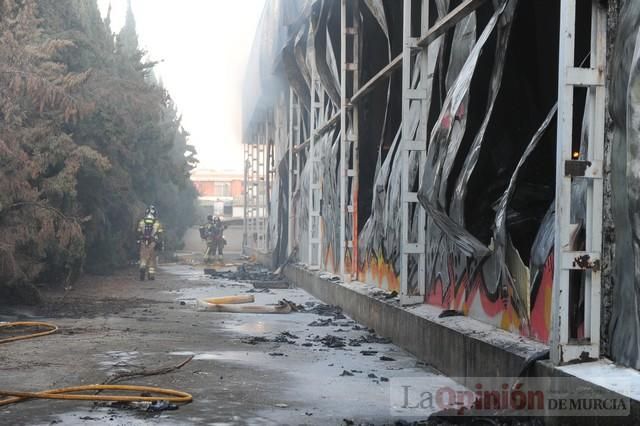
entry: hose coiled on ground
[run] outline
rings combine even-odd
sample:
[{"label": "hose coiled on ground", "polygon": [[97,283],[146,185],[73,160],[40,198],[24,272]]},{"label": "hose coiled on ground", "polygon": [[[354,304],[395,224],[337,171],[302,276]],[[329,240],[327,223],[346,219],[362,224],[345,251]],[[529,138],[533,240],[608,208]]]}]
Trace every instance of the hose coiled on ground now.
[{"label": "hose coiled on ground", "polygon": [[[31,399],[81,400],[86,401],[117,402],[154,402],[161,399],[170,403],[188,403],[192,401],[192,395],[185,392],[169,389],[145,386],[95,384],[62,388],[35,392],[27,392],[7,390],[0,390],[0,396],[6,397],[0,400],[0,406],[3,406]],[[46,330],[33,333],[0,339],[0,344],[2,344],[49,335],[58,331],[58,326],[43,322],[11,322],[7,323],[0,323],[0,329],[4,329],[16,327],[33,327],[46,328]],[[141,392],[155,394],[163,396],[107,395],[87,395],[79,393],[88,391],[116,391]]]}]

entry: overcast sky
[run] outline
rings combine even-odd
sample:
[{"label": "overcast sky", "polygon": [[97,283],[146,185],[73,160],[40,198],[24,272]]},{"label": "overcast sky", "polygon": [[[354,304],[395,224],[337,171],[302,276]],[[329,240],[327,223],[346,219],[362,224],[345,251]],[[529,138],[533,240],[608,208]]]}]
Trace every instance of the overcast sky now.
[{"label": "overcast sky", "polygon": [[[164,60],[156,68],[157,73],[171,94],[183,116],[183,125],[191,135],[190,142],[196,146],[201,167],[242,171],[243,154],[241,142],[241,89],[247,62],[255,31],[265,0],[234,0],[230,1],[208,0],[132,0],[132,7],[135,15],[140,44],[152,60]],[[104,16],[111,2],[112,8],[112,30],[117,33],[123,24],[128,0],[97,0]]]}]

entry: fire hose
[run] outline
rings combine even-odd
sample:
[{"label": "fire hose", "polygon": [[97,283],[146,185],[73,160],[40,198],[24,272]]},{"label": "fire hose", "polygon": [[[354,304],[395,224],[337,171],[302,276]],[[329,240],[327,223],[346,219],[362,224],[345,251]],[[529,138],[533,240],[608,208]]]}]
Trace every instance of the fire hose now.
[{"label": "fire hose", "polygon": [[[170,403],[178,403],[185,404],[192,401],[192,395],[185,392],[169,389],[145,386],[125,385],[96,384],[70,387],[34,392],[25,392],[0,389],[0,396],[6,397],[0,400],[0,407],[30,399],[46,399],[115,402],[155,402],[161,399]],[[48,330],[2,339],[0,344],[49,335],[57,331],[58,327],[52,324],[40,322],[12,322],[8,323],[0,323],[0,328],[27,327],[42,327]],[[88,395],[80,393],[89,391],[111,391],[140,392],[164,396],[160,398],[156,396],[112,395],[101,394]]]},{"label": "fire hose", "polygon": [[40,327],[47,328],[48,330],[40,332],[28,334],[28,335],[17,336],[3,339],[0,340],[0,344],[44,336],[55,333],[58,329],[58,327],[52,324],[41,322],[10,322],[8,323],[0,323],[0,329],[4,328],[23,327]]}]

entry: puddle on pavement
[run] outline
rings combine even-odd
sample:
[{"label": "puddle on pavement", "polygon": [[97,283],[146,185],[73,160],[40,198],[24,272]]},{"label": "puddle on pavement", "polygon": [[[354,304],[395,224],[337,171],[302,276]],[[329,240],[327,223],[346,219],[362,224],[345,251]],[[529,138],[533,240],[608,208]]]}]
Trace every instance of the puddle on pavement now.
[{"label": "puddle on pavement", "polygon": [[219,360],[224,361],[247,362],[255,362],[264,360],[266,354],[259,352],[237,351],[204,352],[179,351],[169,353],[169,355],[182,356],[194,356],[193,360]]},{"label": "puddle on pavement", "polygon": [[174,275],[202,275],[204,271],[200,268],[193,267],[189,265],[171,264],[166,264],[159,267],[159,269],[164,271],[169,272]]},{"label": "puddle on pavement", "polygon": [[102,370],[106,370],[129,371],[131,367],[140,367],[133,362],[139,357],[139,352],[135,351],[128,352],[126,351],[109,351],[102,354],[95,355],[102,360],[98,362]]},{"label": "puddle on pavement", "polygon": [[226,321],[223,327],[229,330],[245,334],[252,335],[261,335],[267,333],[273,332],[274,330],[273,324],[262,321],[252,321],[244,323],[228,324]]},{"label": "puddle on pavement", "polygon": [[171,265],[166,265],[159,267],[160,270],[173,276],[177,277],[181,280],[192,281],[203,281],[209,278],[205,275],[202,267],[196,267],[188,265],[183,265],[173,264]]},{"label": "puddle on pavement", "polygon": [[242,320],[238,320],[230,321],[225,319],[223,324],[221,324],[224,329],[237,333],[245,335],[260,336],[267,334],[277,334],[286,331],[294,333],[299,333],[308,328],[306,324],[312,320],[315,316],[305,317],[301,319],[300,314],[291,313],[291,314],[277,316],[273,315],[263,320],[250,316],[246,313]]},{"label": "puddle on pavement", "polygon": [[234,426],[240,424],[246,424],[255,426],[262,425],[275,425],[280,424],[273,421],[263,418],[258,417],[252,418],[244,419],[238,416],[231,416],[231,422],[208,422],[207,425],[210,426]]},{"label": "puddle on pavement", "polygon": [[161,293],[170,294],[175,297],[177,302],[184,301],[194,301],[200,299],[238,294],[245,294],[245,291],[251,288],[251,286],[242,284],[234,283],[221,287],[212,283],[211,287],[206,286],[204,287],[184,288],[173,290],[164,291]]}]

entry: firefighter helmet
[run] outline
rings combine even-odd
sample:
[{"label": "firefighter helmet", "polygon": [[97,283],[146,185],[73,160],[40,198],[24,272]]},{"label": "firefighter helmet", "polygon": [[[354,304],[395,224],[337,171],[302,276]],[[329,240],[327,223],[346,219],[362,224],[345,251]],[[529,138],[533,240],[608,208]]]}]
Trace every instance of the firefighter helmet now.
[{"label": "firefighter helmet", "polygon": [[150,205],[146,208],[145,212],[145,216],[150,216],[154,218],[157,218],[157,210],[155,206],[154,205]]}]

